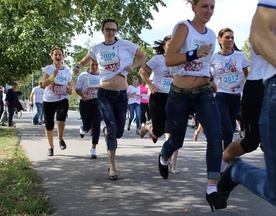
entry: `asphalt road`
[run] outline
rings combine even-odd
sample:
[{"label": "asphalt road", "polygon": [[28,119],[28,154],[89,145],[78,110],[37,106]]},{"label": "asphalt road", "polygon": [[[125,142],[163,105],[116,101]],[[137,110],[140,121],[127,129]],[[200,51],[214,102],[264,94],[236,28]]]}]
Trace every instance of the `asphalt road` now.
[{"label": "asphalt road", "polygon": [[[161,178],[158,171],[158,156],[165,137],[160,138],[155,145],[146,135],[143,140],[135,133],[135,125],[132,126],[130,131],[125,130],[124,136],[118,141],[117,158],[116,156],[118,181],[109,181],[108,176],[108,159],[104,139],[102,134],[97,148],[98,159],[90,159],[91,137],[87,133],[82,140],[79,135],[79,127],[81,123],[78,112],[70,111],[67,120],[64,139],[68,149],[61,151],[58,145],[57,135],[55,138],[55,154],[52,158],[47,156],[48,145],[44,132],[44,126],[31,124],[32,112],[24,112],[21,118],[15,119],[20,134],[22,146],[33,167],[41,177],[45,187],[45,191],[54,209],[53,215],[63,216],[96,215],[122,215],[133,216],[144,215],[155,216],[205,215],[246,216],[253,215],[260,216],[264,215],[269,216],[276,215],[275,207],[253,194],[242,186],[237,186],[230,196],[227,209],[212,212],[205,199],[206,183],[206,177],[205,154],[206,144],[204,136],[201,134],[197,143],[192,140],[194,129],[187,128],[187,134],[184,144],[179,153],[179,162],[180,174],[176,175],[171,174],[167,181]],[[264,167],[262,151],[258,150],[241,158],[259,167]]]}]

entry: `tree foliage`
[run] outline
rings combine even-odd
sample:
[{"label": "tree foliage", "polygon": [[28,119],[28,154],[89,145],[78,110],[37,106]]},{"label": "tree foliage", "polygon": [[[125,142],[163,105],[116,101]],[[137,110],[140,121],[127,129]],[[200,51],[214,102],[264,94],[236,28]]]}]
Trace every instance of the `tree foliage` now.
[{"label": "tree foliage", "polygon": [[139,38],[142,28],[151,29],[149,21],[153,19],[151,12],[153,10],[158,11],[158,6],[166,6],[162,0],[61,0],[0,0],[0,74],[0,83],[8,82],[21,79],[22,81],[29,74],[36,70],[41,70],[41,68],[50,63],[49,50],[56,45],[66,48],[66,53],[70,56],[71,38],[77,34],[87,33],[92,36],[94,31],[100,31],[102,21],[106,18],[115,18],[119,23],[120,31],[126,38],[136,43],[146,44]]}]

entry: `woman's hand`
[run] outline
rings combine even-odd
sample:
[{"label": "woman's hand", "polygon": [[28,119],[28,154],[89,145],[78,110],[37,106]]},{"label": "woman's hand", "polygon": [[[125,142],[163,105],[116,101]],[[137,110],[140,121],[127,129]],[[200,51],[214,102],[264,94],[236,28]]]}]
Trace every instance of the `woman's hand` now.
[{"label": "woman's hand", "polygon": [[212,43],[208,45],[203,45],[199,47],[201,48],[198,48],[197,52],[197,56],[198,58],[205,57],[211,52],[213,44]]},{"label": "woman's hand", "polygon": [[67,90],[69,95],[73,94],[72,93],[72,88],[68,87]]},{"label": "woman's hand", "polygon": [[152,83],[148,85],[149,87],[150,92],[153,94],[157,92],[158,92],[158,88]]},{"label": "woman's hand", "polygon": [[193,136],[194,141],[197,141],[198,139],[198,135],[199,137],[200,130],[196,130],[194,133],[194,138]]}]

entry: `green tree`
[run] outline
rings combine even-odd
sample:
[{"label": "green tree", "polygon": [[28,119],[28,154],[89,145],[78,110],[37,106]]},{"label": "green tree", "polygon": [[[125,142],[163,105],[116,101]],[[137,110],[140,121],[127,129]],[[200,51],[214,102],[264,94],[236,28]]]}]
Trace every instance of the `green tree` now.
[{"label": "green tree", "polygon": [[246,55],[249,61],[250,61],[250,43],[248,37],[244,42],[244,47],[243,45],[242,50]]},{"label": "green tree", "polygon": [[120,29],[120,33],[124,35],[126,39],[145,44],[139,36],[143,28],[152,29],[148,21],[153,19],[151,12],[153,10],[158,11],[158,6],[166,6],[162,0],[104,0],[100,1],[82,0],[42,0],[38,1],[34,0],[0,0],[0,74],[0,83],[3,83],[21,79],[50,63],[49,50],[56,45],[67,48],[66,53],[70,56],[71,38],[76,34],[87,33],[92,36],[94,30],[99,31],[101,28],[101,22],[108,17],[114,18],[119,21]]}]

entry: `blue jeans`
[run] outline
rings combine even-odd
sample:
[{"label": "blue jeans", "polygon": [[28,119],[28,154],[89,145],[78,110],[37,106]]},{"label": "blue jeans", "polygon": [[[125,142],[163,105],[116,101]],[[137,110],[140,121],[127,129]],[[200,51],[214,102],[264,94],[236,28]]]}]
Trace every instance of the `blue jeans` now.
[{"label": "blue jeans", "polygon": [[265,86],[265,92],[264,96],[259,124],[261,139],[263,144],[266,169],[260,169],[251,165],[245,163],[241,161],[239,161],[233,166],[231,174],[232,180],[237,183],[241,184],[247,188],[252,192],[261,197],[275,206],[276,206],[276,132],[275,134],[276,128],[276,75],[266,81]]},{"label": "blue jeans", "polygon": [[233,135],[234,131],[236,128],[236,120],[237,120],[240,109],[241,98],[240,95],[231,94],[218,92],[217,94],[216,92],[216,99],[220,113],[221,118],[222,138],[223,142],[224,140],[224,148],[226,149],[228,146],[233,140]]},{"label": "blue jeans", "polygon": [[133,120],[134,118],[134,113],[135,111],[136,119],[136,128],[138,129],[140,128],[141,116],[141,108],[140,104],[134,103],[132,104],[127,105],[129,106],[130,116],[129,121],[129,123],[130,125]]},{"label": "blue jeans", "polygon": [[98,106],[102,116],[107,128],[107,139],[106,137],[107,150],[116,150],[117,148],[117,138],[121,138],[123,134],[125,125],[126,118],[126,114],[128,103],[127,93],[126,90],[114,91],[101,88],[99,88],[98,91],[97,95],[98,101]]},{"label": "blue jeans", "polygon": [[209,90],[202,91],[196,94],[190,94],[178,93],[172,90],[170,91],[168,96],[166,108],[166,112],[171,134],[170,138],[164,143],[161,152],[162,156],[166,158],[170,158],[175,150],[180,149],[183,145],[184,139],[186,132],[187,124],[190,112],[194,111],[203,127],[207,140],[206,160],[207,166],[207,179],[218,179],[220,175],[220,169],[222,157],[222,146],[220,122],[220,115],[215,98],[214,97],[211,89]]},{"label": "blue jeans", "polygon": [[43,118],[43,104],[41,103],[35,103],[36,107],[36,112],[33,118],[33,124],[38,124],[36,123],[42,122]]}]

